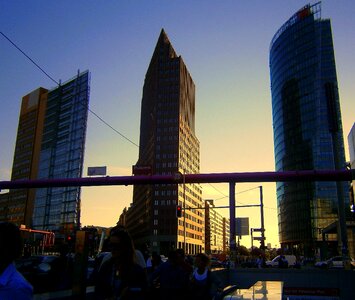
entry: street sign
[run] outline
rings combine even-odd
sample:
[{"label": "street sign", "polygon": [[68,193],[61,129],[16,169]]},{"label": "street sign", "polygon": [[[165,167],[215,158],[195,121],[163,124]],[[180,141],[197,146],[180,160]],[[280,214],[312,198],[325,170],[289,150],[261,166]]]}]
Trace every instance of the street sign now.
[{"label": "street sign", "polygon": [[254,240],[258,240],[261,241],[265,240],[265,237],[253,237]]},{"label": "street sign", "polygon": [[96,176],[101,175],[105,176],[107,171],[107,170],[106,166],[101,166],[103,167],[88,167],[88,176]]},{"label": "street sign", "polygon": [[247,217],[243,218],[236,218],[236,228],[235,233],[236,231],[236,236],[250,235],[249,234],[249,218]]},{"label": "street sign", "polygon": [[151,166],[147,165],[145,166],[133,165],[132,167],[132,171],[133,175],[138,176],[148,175],[152,175],[152,170]]}]

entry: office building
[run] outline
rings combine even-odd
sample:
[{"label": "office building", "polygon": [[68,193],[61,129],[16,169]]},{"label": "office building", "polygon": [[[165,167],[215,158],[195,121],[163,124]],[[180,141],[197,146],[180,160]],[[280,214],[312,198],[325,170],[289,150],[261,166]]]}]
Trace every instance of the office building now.
[{"label": "office building", "polygon": [[229,226],[229,220],[222,216],[214,204],[213,200],[205,200],[205,252],[209,254],[214,254],[227,253],[229,250],[229,233],[230,235]]},{"label": "office building", "polygon": [[[47,95],[48,90],[42,88],[38,88],[22,98],[16,142],[15,147],[12,171],[11,180],[32,179],[37,179],[40,149],[41,145],[45,112],[46,107]],[[2,220],[12,222],[18,225],[24,224],[29,228],[32,224],[32,217],[35,194],[35,189],[19,189],[15,190],[10,190],[6,199],[2,201],[0,213]]]},{"label": "office building", "polygon": [[[294,14],[289,20],[282,25],[273,38],[270,47],[270,68],[273,122],[275,163],[276,171],[311,170],[336,170],[346,168],[343,135],[334,52],[330,19],[321,19],[321,7],[318,3],[313,5],[307,5]],[[349,213],[349,205],[348,188],[346,182],[311,182],[277,182],[277,189],[279,237],[282,247],[293,248],[306,255],[313,255],[321,248],[322,238],[322,230],[331,224],[338,221],[339,204],[345,203],[346,217]],[[329,251],[335,251],[342,246],[338,243],[336,234],[327,234]]]},{"label": "office building", "polygon": [[0,193],[0,222],[3,222],[8,220],[7,215],[8,217],[8,209],[9,201],[9,192],[2,192],[4,193]]},{"label": "office building", "polygon": [[[190,74],[181,56],[177,55],[163,29],[157,43],[145,77],[141,107],[140,142],[138,161],[133,168],[134,175],[147,174],[166,175],[179,173],[184,174],[199,173],[199,142],[195,133],[195,86]],[[149,246],[151,250],[166,254],[172,249],[184,248],[187,253],[193,254],[204,250],[204,219],[203,210],[193,210],[192,207],[202,207],[203,203],[201,196],[202,192],[201,187],[197,184],[155,184],[157,185],[134,186],[133,197],[133,202],[125,214],[124,220],[138,247]],[[177,204],[183,208],[183,217],[177,219],[176,212]]]},{"label": "office building", "polygon": [[[86,132],[88,108],[89,96],[89,72],[86,71],[78,74],[74,78],[49,91],[48,94],[42,141],[39,161],[38,178],[76,178],[82,176]],[[55,187],[49,188],[37,189],[36,193],[33,217],[33,229],[44,229],[62,233],[69,233],[80,227],[80,187]]]}]

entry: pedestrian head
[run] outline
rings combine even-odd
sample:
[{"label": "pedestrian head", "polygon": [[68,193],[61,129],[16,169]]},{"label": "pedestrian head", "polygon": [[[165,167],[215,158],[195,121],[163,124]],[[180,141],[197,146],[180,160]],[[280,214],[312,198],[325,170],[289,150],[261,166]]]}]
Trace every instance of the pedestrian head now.
[{"label": "pedestrian head", "polygon": [[161,261],[161,256],[156,252],[154,251],[152,254],[152,261],[153,265],[158,265],[160,264],[162,260]]},{"label": "pedestrian head", "polygon": [[206,254],[202,253],[198,253],[196,256],[195,260],[195,264],[197,268],[202,269],[203,269],[209,266],[210,262],[210,259]]},{"label": "pedestrian head", "polygon": [[15,224],[8,222],[1,222],[0,225],[0,272],[21,255],[22,251],[22,240],[19,228]]},{"label": "pedestrian head", "polygon": [[176,258],[178,263],[183,263],[185,260],[185,253],[184,249],[178,248],[180,249],[176,249]]},{"label": "pedestrian head", "polygon": [[112,254],[113,259],[117,261],[118,260],[122,262],[129,263],[134,263],[135,251],[133,242],[128,232],[124,228],[120,226],[116,226],[111,229],[110,233],[108,246]]},{"label": "pedestrian head", "polygon": [[184,258],[185,257],[185,253],[184,249],[180,248],[179,248],[177,249],[176,250],[176,254],[181,257]]},{"label": "pedestrian head", "polygon": [[170,263],[175,264],[177,264],[177,254],[176,250],[171,250],[168,255],[168,259]]}]

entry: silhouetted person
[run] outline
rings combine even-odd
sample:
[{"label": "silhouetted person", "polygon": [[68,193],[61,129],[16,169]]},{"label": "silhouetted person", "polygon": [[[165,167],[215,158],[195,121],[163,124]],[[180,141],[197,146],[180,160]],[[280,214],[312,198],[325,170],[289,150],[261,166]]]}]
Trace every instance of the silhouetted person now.
[{"label": "silhouetted person", "polygon": [[148,274],[150,274],[154,272],[160,264],[162,264],[161,256],[156,252],[154,251],[151,256],[147,259],[147,268]]},{"label": "silhouetted person", "polygon": [[256,262],[257,267],[259,268],[263,268],[265,265],[265,260],[263,256],[263,255],[260,254]]},{"label": "silhouetted person", "polygon": [[210,259],[207,255],[203,253],[196,254],[195,263],[195,267],[191,276],[190,281],[190,290],[188,299],[206,300],[213,299],[217,292],[220,287],[221,289],[221,281],[213,274],[209,268],[210,263]]},{"label": "silhouetted person", "polygon": [[177,256],[179,265],[180,265],[187,275],[189,277],[193,270],[193,259],[192,261],[188,259],[185,255],[185,253],[184,249],[180,248],[176,249]]},{"label": "silhouetted person", "polygon": [[279,268],[288,268],[288,262],[284,255],[281,255],[279,258]]},{"label": "silhouetted person", "polygon": [[160,265],[158,267],[153,273],[150,278],[150,282],[152,286],[159,286],[159,299],[163,300],[178,299],[183,299],[187,296],[188,292],[189,278],[189,274],[185,268],[184,258],[181,254],[181,252],[175,250],[170,252],[168,256],[168,260]]},{"label": "silhouetted person", "polygon": [[0,225],[0,300],[27,300],[33,298],[33,288],[21,274],[15,269],[14,260],[20,256],[22,252],[22,241],[19,228],[14,224],[6,222],[2,222]]},{"label": "silhouetted person", "polygon": [[145,298],[147,283],[146,273],[142,267],[135,262],[135,250],[132,240],[127,231],[118,226],[111,229],[109,240],[109,246],[112,254],[111,258],[103,263],[98,273],[95,289],[95,293],[96,299],[113,299],[128,300],[135,299],[140,300]]}]

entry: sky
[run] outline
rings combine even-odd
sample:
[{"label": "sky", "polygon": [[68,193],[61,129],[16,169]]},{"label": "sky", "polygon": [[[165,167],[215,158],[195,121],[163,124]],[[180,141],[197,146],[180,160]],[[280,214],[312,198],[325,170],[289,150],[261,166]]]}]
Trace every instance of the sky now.
[{"label": "sky", "polygon": [[[274,160],[269,63],[269,48],[271,40],[278,29],[298,10],[308,3],[317,2],[296,0],[202,1],[173,0],[101,1],[86,0],[38,1],[0,0],[0,30],[14,42],[55,80],[65,81],[75,76],[78,69],[91,71],[90,109],[135,144],[139,144],[140,112],[144,78],[160,32],[164,28],[177,54],[181,55],[194,81],[196,88],[196,135],[200,142],[200,173],[212,173],[274,171]],[[56,84],[40,71],[5,39],[0,35],[0,181],[10,180],[20,107],[22,97],[40,86],[49,89],[54,88]],[[354,84],[355,64],[354,56],[355,50],[355,2],[351,0],[336,1],[324,0],[322,4],[322,18],[331,19],[340,97],[346,157],[349,161],[347,136],[355,120]],[[88,166],[107,166],[108,176],[122,176],[131,175],[131,171],[138,158],[138,147],[107,127],[93,115],[89,113],[84,164],[84,177]],[[132,200],[132,186],[114,186],[110,187],[86,187],[82,189],[82,225],[115,226],[123,208],[129,206]],[[259,204],[259,185],[263,186],[264,193],[266,242],[273,246],[278,245],[278,234],[275,183],[243,183],[236,186],[236,205]],[[216,207],[228,205],[229,184],[203,184],[203,199],[214,199]],[[249,217],[250,228],[260,228],[260,208],[236,208],[236,217]],[[243,236],[240,243],[250,247],[250,236]],[[229,210],[220,208],[219,212],[224,216],[229,217]]]}]

